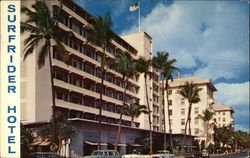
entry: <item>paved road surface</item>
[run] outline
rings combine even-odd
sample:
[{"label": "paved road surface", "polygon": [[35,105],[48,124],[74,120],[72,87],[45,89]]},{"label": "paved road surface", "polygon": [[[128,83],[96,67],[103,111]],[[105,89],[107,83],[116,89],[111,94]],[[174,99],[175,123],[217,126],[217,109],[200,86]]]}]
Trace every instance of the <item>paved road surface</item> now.
[{"label": "paved road surface", "polygon": [[222,155],[218,156],[211,156],[211,158],[247,158],[247,155],[249,154],[245,153],[240,153],[238,154],[225,155],[221,156]]},{"label": "paved road surface", "polygon": [[[249,154],[245,153],[238,153],[240,154],[235,154],[223,155],[209,156],[212,158],[247,158],[247,155]],[[175,158],[186,158],[183,156],[178,156]]]}]

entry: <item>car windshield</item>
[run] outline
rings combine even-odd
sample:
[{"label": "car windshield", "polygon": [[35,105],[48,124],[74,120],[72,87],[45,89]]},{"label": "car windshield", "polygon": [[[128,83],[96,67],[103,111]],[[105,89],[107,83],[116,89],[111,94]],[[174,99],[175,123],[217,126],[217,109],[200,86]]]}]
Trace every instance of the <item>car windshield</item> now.
[{"label": "car windshield", "polygon": [[33,154],[28,158],[61,158],[59,155],[51,153],[40,153],[42,154],[36,153],[38,154]]},{"label": "car windshield", "polygon": [[94,151],[92,155],[103,155],[103,152],[101,151],[95,151],[95,153]]}]

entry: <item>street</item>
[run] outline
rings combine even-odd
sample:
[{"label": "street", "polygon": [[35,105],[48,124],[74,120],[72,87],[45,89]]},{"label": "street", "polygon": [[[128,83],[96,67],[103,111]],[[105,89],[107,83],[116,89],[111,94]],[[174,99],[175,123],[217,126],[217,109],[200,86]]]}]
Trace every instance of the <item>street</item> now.
[{"label": "street", "polygon": [[225,155],[221,155],[211,156],[211,158],[247,158],[248,154],[246,153],[239,153],[237,154],[233,154]]}]

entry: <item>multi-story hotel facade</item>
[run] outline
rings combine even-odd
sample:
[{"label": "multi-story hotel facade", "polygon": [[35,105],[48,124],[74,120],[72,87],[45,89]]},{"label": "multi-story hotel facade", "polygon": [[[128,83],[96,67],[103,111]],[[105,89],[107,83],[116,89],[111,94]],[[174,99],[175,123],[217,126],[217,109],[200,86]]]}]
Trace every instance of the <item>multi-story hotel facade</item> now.
[{"label": "multi-story hotel facade", "polygon": [[[177,133],[181,133],[182,135],[185,131],[185,124],[187,119],[188,111],[189,104],[187,99],[184,98],[179,92],[182,87],[188,82],[193,83],[196,87],[201,88],[201,91],[199,92],[200,102],[192,104],[191,117],[191,135],[194,135],[196,139],[200,141],[206,139],[207,130],[204,123],[200,117],[206,109],[208,109],[212,110],[214,102],[213,94],[216,90],[217,91],[211,81],[207,79],[203,79],[195,77],[188,77],[184,78],[179,78],[175,79],[172,81],[168,81],[169,83],[169,88],[168,92],[169,96],[169,103],[165,99],[165,105],[169,104],[170,109],[170,120],[172,127],[172,132],[176,134]],[[168,112],[166,109],[166,120],[168,123]],[[167,131],[169,131],[169,126],[167,123],[166,126]],[[188,130],[187,128],[187,133],[189,133]],[[212,135],[212,130],[211,133]]]},{"label": "multi-story hotel facade", "polygon": [[214,122],[217,128],[225,127],[234,128],[234,120],[233,115],[234,111],[232,107],[220,104],[214,104],[213,107],[214,113],[213,117],[214,115]]},{"label": "multi-story hotel facade", "polygon": [[[152,58],[152,39],[147,33],[142,32],[121,37],[112,32],[112,39],[106,51],[107,62],[106,67],[107,69],[105,77],[103,102],[100,102],[101,74],[101,57],[103,52],[101,48],[88,42],[86,36],[90,36],[83,28],[89,24],[90,14],[85,11],[72,1],[63,0],[62,4],[60,20],[58,24],[60,29],[69,33],[71,37],[65,37],[61,39],[66,49],[69,53],[70,61],[68,65],[63,62],[62,57],[53,43],[51,48],[52,56],[52,63],[56,110],[62,111],[67,114],[69,119],[72,120],[77,132],[77,136],[72,140],[64,143],[68,151],[67,153],[74,157],[80,156],[88,154],[96,147],[98,134],[97,127],[99,108],[100,103],[103,107],[102,118],[102,122],[101,149],[113,148],[115,142],[120,113],[122,108],[123,95],[124,87],[121,74],[111,65],[117,55],[127,53],[134,59],[138,59],[141,55],[148,59]],[[21,65],[22,70],[21,75],[21,86],[22,123],[30,126],[45,123],[50,120],[52,113],[52,98],[50,69],[48,56],[43,67],[39,69],[37,63],[38,53],[42,45],[38,45],[32,54],[27,57],[25,61],[22,60]],[[160,134],[164,134],[160,131],[159,116],[160,118],[159,90],[158,85],[159,77],[157,72],[154,72],[154,79],[147,78],[147,86],[145,86],[144,74],[137,74],[128,80],[127,94],[125,98],[127,103],[133,103],[139,100],[141,105],[147,105],[145,88],[148,89],[151,113],[153,120],[152,129]],[[118,145],[120,153],[126,153],[134,146],[139,146],[134,141],[148,133],[149,123],[147,114],[142,114],[139,118],[135,118],[134,125],[131,125],[131,117],[124,115],[122,121],[122,134]],[[51,10],[60,7],[60,1],[46,1]],[[22,1],[22,6],[29,7],[36,1]],[[21,44],[24,49],[24,40],[28,37],[29,33],[23,33]],[[69,142],[72,150],[69,153]],[[22,15],[23,22],[26,17]]]},{"label": "multi-story hotel facade", "polygon": [[[233,127],[234,122],[233,115],[233,111],[232,107],[219,104],[216,104],[212,94],[217,91],[217,90],[210,80],[206,79],[203,79],[195,77],[188,77],[184,78],[177,78],[172,81],[168,81],[169,83],[169,92],[168,90],[169,98],[169,103],[165,99],[165,105],[169,104],[170,108],[170,120],[172,127],[172,132],[175,134],[181,133],[182,135],[185,131],[185,123],[187,119],[189,105],[188,100],[183,97],[179,92],[179,91],[187,82],[192,83],[197,87],[202,89],[199,93],[200,102],[192,104],[191,119],[191,135],[195,136],[196,141],[197,139],[200,143],[202,140],[207,141],[206,144],[213,143],[213,138],[214,128],[217,127],[219,128],[225,126],[229,127]],[[213,113],[213,118],[206,124],[202,119],[203,113],[206,109]],[[168,112],[166,109],[166,122],[168,122]],[[166,123],[167,131],[169,131],[169,125]],[[187,131],[188,134],[188,128]]]},{"label": "multi-story hotel facade", "polygon": [[[119,36],[113,32],[111,42],[106,50],[107,62],[107,71],[105,76],[103,101],[100,103],[101,73],[101,63],[102,49],[86,41],[89,35],[83,28],[89,24],[89,20],[92,16],[72,1],[62,0],[61,17],[58,24],[60,29],[70,33],[71,37],[65,37],[61,39],[70,56],[70,61],[68,65],[63,62],[59,52],[53,44],[51,48],[52,56],[52,66],[54,73],[53,77],[55,92],[55,99],[56,109],[66,113],[77,131],[77,136],[72,140],[64,143],[68,155],[75,157],[89,154],[96,147],[98,134],[97,126],[99,111],[99,105],[103,104],[102,121],[101,149],[112,149],[115,142],[119,119],[119,115],[122,108],[123,95],[124,87],[121,74],[112,66],[112,61],[120,54],[127,53],[134,59],[138,59],[141,55],[146,59],[152,59],[152,48],[153,40],[147,33],[141,32],[123,36]],[[42,45],[38,45],[32,54],[27,57],[25,61],[21,60],[21,104],[22,108],[21,115],[23,124],[31,126],[46,123],[50,120],[52,113],[52,98],[50,69],[48,56],[43,67],[39,69],[37,63],[38,53]],[[191,77],[189,78],[180,78],[169,82],[170,87],[169,92],[172,129],[175,138],[181,142],[181,138],[183,134],[184,127],[183,123],[187,117],[188,102],[180,96],[177,92],[187,81],[192,82],[203,90],[200,92],[201,102],[193,105],[192,118],[191,124],[192,132],[198,139],[205,139],[205,133],[202,120],[195,118],[206,109],[211,107],[214,102],[213,97],[213,92],[217,90],[210,81],[205,79]],[[162,97],[167,96],[161,96],[160,81],[159,74],[151,68],[150,71],[154,74],[152,78],[147,77],[147,86],[145,83],[144,74],[137,74],[128,80],[127,94],[125,99],[127,103],[131,103],[139,101],[141,105],[147,105],[146,88],[149,94],[148,98],[153,132],[163,136],[164,125],[168,134],[168,114],[166,109],[166,120],[164,124],[163,117],[163,108],[161,102]],[[141,114],[139,118],[135,118],[133,126],[129,116],[124,115],[122,122],[122,132],[119,144],[119,151],[123,154],[127,152],[131,152],[131,148],[137,146],[136,139],[140,139],[148,133],[149,127],[149,123],[148,114]],[[60,7],[60,1],[46,1],[51,10]],[[22,6],[30,7],[36,1],[22,1]],[[24,47],[24,40],[28,37],[29,33],[24,33],[22,36],[21,46]],[[23,21],[26,17],[22,16]]]}]

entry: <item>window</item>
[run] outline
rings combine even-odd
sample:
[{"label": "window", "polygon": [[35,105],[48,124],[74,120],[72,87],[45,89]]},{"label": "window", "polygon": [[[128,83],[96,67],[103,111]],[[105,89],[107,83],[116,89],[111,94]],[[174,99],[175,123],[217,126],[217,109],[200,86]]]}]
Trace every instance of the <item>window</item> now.
[{"label": "window", "polygon": [[109,47],[107,47],[107,51],[115,56],[116,56],[115,51],[113,48]]},{"label": "window", "polygon": [[101,64],[102,58],[98,53],[96,56],[96,61],[100,62]]},{"label": "window", "polygon": [[68,21],[67,17],[63,16],[60,16],[59,19],[60,22],[66,26],[67,26],[67,21]]},{"label": "window", "polygon": [[223,112],[223,115],[225,115],[225,112]]},{"label": "window", "polygon": [[184,105],[185,103],[185,99],[183,97],[181,100],[181,105]]},{"label": "window", "polygon": [[80,34],[80,28],[77,24],[73,23],[71,23],[72,25],[71,26],[73,31],[74,31]]},{"label": "window", "polygon": [[170,125],[172,125],[172,119],[170,119]]},{"label": "window", "polygon": [[74,77],[72,77],[72,84],[77,86],[80,87],[81,87],[81,79]]},{"label": "window", "polygon": [[96,70],[96,75],[98,78],[102,78],[102,74],[101,70]]},{"label": "window", "polygon": [[72,58],[72,62],[71,63],[73,67],[80,69],[80,64],[81,62],[79,60],[75,59]]},{"label": "window", "polygon": [[185,125],[185,119],[181,119],[181,125]]},{"label": "window", "polygon": [[80,44],[74,41],[73,40],[72,48],[78,51],[80,51]]},{"label": "window", "polygon": [[106,75],[106,80],[109,82],[113,83],[114,79],[111,75],[107,74]]},{"label": "window", "polygon": [[195,128],[195,135],[199,135],[199,129],[197,128]]},{"label": "window", "polygon": [[90,74],[93,74],[94,70],[94,68],[93,67],[86,64],[85,67],[85,71]]},{"label": "window", "polygon": [[181,115],[185,115],[185,108],[182,108],[181,111]]},{"label": "window", "polygon": [[172,110],[169,110],[169,114],[171,117],[172,113]]},{"label": "window", "polygon": [[185,134],[185,129],[181,129],[181,133],[184,134]]},{"label": "window", "polygon": [[93,59],[94,59],[94,53],[90,50],[86,48],[85,49],[84,54]]},{"label": "window", "polygon": [[219,121],[222,119],[218,118],[218,122]]},{"label": "window", "polygon": [[223,118],[223,122],[225,122],[225,118]]},{"label": "window", "polygon": [[196,114],[200,113],[199,112],[199,108],[197,107],[195,107],[194,112]]},{"label": "window", "polygon": [[197,118],[195,118],[195,125],[198,125],[199,123],[199,119]]},{"label": "window", "polygon": [[172,90],[168,90],[168,94],[171,95],[172,94]]},{"label": "window", "polygon": [[169,100],[169,106],[173,105],[172,104],[172,100]]},{"label": "window", "polygon": [[122,101],[123,99],[122,100],[123,96],[121,93],[117,93],[117,99]]}]

